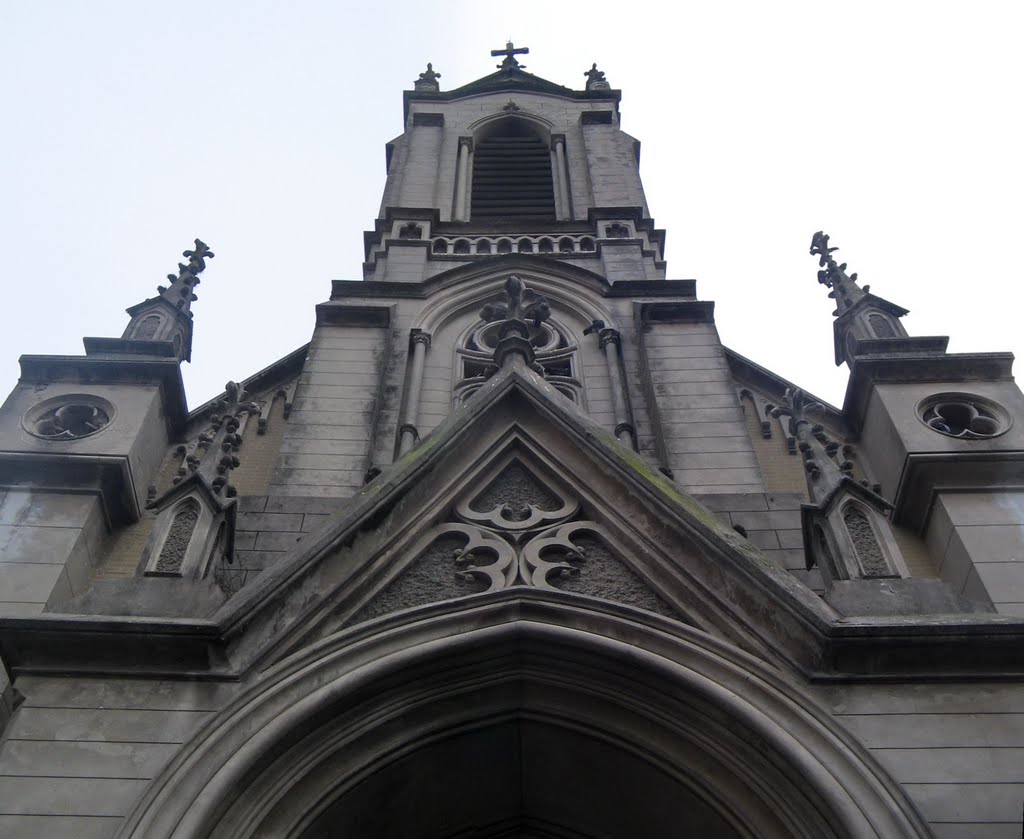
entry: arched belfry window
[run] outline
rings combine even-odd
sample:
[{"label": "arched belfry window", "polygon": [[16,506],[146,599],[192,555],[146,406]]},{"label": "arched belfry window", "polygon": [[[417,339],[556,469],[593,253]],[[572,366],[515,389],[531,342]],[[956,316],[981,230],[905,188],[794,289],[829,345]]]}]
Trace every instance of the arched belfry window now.
[{"label": "arched belfry window", "polygon": [[525,217],[535,220],[555,220],[555,200],[549,144],[526,120],[511,118],[500,121],[475,142],[473,165],[471,217],[475,221],[494,218]]}]

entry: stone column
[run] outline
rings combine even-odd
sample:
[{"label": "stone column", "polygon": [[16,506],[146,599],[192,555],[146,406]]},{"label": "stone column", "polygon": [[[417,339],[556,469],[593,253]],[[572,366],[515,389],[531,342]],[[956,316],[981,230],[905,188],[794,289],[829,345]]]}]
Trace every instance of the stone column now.
[{"label": "stone column", "polygon": [[558,180],[558,166],[556,153],[552,145],[552,147],[549,152],[551,170],[552,174],[553,192],[556,219],[561,219],[564,217],[562,196]]},{"label": "stone column", "polygon": [[572,215],[571,210],[567,178],[567,169],[565,153],[565,135],[553,135],[552,144],[554,149],[555,163],[554,170],[556,185],[556,203],[561,205],[555,208],[559,219],[570,219]]},{"label": "stone column", "polygon": [[623,369],[619,353],[619,348],[621,341],[620,332],[611,328],[602,328],[599,333],[599,343],[606,356],[615,420],[615,436],[635,451],[634,428],[630,418]]},{"label": "stone column", "polygon": [[472,146],[472,137],[460,137],[457,167],[455,193],[455,210],[454,217],[456,221],[469,221],[466,213],[469,173],[469,156]]},{"label": "stone column", "polygon": [[408,391],[402,423],[400,427],[399,458],[411,450],[419,439],[417,425],[418,409],[420,400],[426,351],[430,345],[430,334],[414,328],[411,334],[413,352],[411,364],[411,371],[408,386]]}]

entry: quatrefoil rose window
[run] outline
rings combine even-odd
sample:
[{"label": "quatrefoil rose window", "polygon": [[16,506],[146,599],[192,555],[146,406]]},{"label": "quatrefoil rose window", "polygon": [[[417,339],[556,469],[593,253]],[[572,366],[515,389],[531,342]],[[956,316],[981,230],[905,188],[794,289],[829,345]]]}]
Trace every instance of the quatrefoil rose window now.
[{"label": "quatrefoil rose window", "polygon": [[945,435],[962,439],[983,439],[997,436],[1009,429],[1011,423],[1008,413],[996,403],[983,397],[961,393],[942,393],[929,397],[918,406],[918,417],[932,430]]},{"label": "quatrefoil rose window", "polygon": [[57,441],[77,440],[97,433],[110,424],[114,414],[114,408],[112,404],[96,396],[75,394],[57,397],[34,406],[24,417],[23,426],[30,434],[43,439]]}]

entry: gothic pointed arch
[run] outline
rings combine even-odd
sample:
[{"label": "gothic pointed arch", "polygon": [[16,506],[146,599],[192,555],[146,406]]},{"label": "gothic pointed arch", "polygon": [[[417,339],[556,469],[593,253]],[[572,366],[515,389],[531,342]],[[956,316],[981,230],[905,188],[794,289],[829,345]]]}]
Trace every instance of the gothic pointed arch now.
[{"label": "gothic pointed arch", "polygon": [[508,114],[485,123],[475,131],[472,172],[471,199],[471,217],[475,222],[515,218],[541,222],[554,220],[556,216],[555,189],[550,150],[550,129],[536,120],[513,113],[510,107]]},{"label": "gothic pointed arch", "polygon": [[615,326],[615,317],[603,298],[610,287],[606,279],[595,273],[538,255],[527,258],[519,255],[493,257],[453,269],[429,280],[424,289],[428,299],[414,319],[413,327],[429,333],[435,332],[439,326],[459,312],[477,309],[498,293],[511,272],[520,276],[527,285],[570,309],[581,321],[588,324],[596,318]]},{"label": "gothic pointed arch", "polygon": [[926,837],[929,832],[904,794],[868,754],[791,682],[757,660],[690,627],[609,605],[583,604],[568,609],[546,592],[516,590],[471,603],[463,601],[382,618],[328,638],[270,669],[206,725],[154,782],[118,835],[123,839],[290,837],[306,839],[340,835],[409,835],[407,818],[414,817],[417,837],[451,837],[473,828],[478,836],[534,835],[611,837],[677,835],[786,839],[793,837]]}]

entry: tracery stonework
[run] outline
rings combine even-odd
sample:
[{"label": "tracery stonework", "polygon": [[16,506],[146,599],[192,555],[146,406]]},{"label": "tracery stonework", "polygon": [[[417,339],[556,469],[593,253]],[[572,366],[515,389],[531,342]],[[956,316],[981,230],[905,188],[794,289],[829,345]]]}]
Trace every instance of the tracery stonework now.
[{"label": "tracery stonework", "polygon": [[678,619],[672,607],[654,593],[640,576],[623,560],[612,535],[599,523],[579,518],[581,507],[579,501],[544,481],[518,460],[512,459],[480,494],[454,506],[454,521],[438,524],[426,531],[408,552],[416,558],[393,580],[357,613],[355,623],[398,610],[461,596],[519,586],[570,591],[619,602]]},{"label": "tracery stonework", "polygon": [[898,336],[890,321],[885,316],[878,314],[870,314],[869,321],[876,338],[893,338]]},{"label": "tracery stonework", "polygon": [[557,496],[539,482],[518,463],[513,463],[481,494],[470,503],[470,509],[483,513],[506,507],[512,510],[521,511],[530,504],[547,511],[557,510],[562,502]]},{"label": "tracery stonework", "polygon": [[33,435],[48,440],[75,440],[97,433],[110,423],[114,408],[104,400],[86,395],[81,396],[70,396],[46,403],[29,411],[23,421],[23,427]]},{"label": "tracery stonework", "polygon": [[199,517],[199,505],[194,501],[190,499],[175,515],[167,534],[154,570],[159,573],[174,574],[180,573]]},{"label": "tracery stonework", "polygon": [[149,340],[153,339],[160,325],[161,319],[155,315],[151,315],[144,318],[141,322],[134,336],[133,337],[138,340]]},{"label": "tracery stonework", "polygon": [[848,532],[853,543],[865,577],[883,577],[892,575],[885,557],[868,517],[863,510],[852,504],[846,507],[843,512],[843,518]]}]

